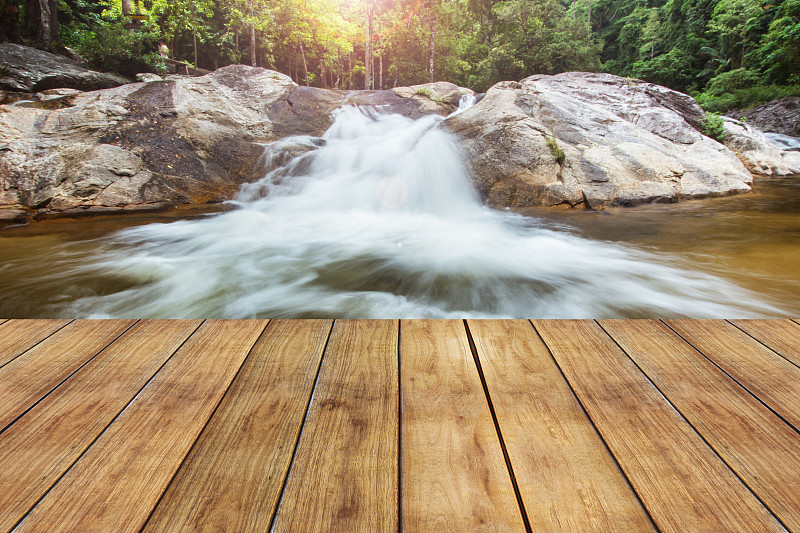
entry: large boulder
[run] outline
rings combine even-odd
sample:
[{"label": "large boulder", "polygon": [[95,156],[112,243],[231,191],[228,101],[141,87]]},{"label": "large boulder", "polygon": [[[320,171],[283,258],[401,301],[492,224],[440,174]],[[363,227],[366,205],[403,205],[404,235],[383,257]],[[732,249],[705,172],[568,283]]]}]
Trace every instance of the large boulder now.
[{"label": "large boulder", "polygon": [[11,43],[0,43],[0,62],[3,66],[0,70],[0,89],[4,90],[34,93],[57,88],[70,88],[86,91],[115,87],[130,82],[126,78],[113,74],[92,71],[70,59],[43,51]]},{"label": "large boulder", "polygon": [[675,201],[679,199],[723,195],[750,190],[751,175],[731,150],[698,132],[705,113],[689,96],[657,85],[607,74],[567,73],[553,76],[535,75],[518,82],[502,82],[492,87],[478,104],[445,120],[444,124],[459,137],[477,188],[491,206],[579,205],[592,207]]},{"label": "large boulder", "polygon": [[415,116],[432,112],[445,115],[457,108],[459,95],[473,92],[450,84],[429,84],[418,88],[377,91],[336,91],[297,86],[288,76],[266,69],[233,64],[201,77],[176,77],[170,80],[136,83],[90,92],[54,90],[36,94],[31,100],[0,106],[0,208],[35,211],[35,217],[119,212],[185,203],[217,202],[230,198],[242,183],[254,181],[264,175],[264,145],[292,135],[320,136],[332,123],[331,111],[345,105],[382,105],[385,109]]},{"label": "large boulder", "polygon": [[264,149],[257,143],[276,139],[272,125],[264,113],[264,107],[296,86],[287,76],[264,69],[233,65],[204,77],[129,84],[114,88],[65,96],[69,101],[65,107],[47,105],[51,100],[0,106],[0,204],[21,206],[40,210],[39,215],[62,212],[74,214],[86,209],[99,212],[136,206],[147,208],[157,205],[222,201],[242,183],[257,178],[256,164]]},{"label": "large boulder", "polygon": [[724,117],[724,125],[725,133],[724,144],[735,153],[749,171],[754,174],[772,176],[785,176],[795,174],[800,174],[800,153],[780,150],[769,140],[761,130],[755,128],[750,125],[728,117]]},{"label": "large boulder", "polygon": [[745,122],[765,132],[779,133],[796,137],[800,137],[800,97],[788,97],[769,102],[755,108],[744,110],[736,110],[729,112],[728,116]]}]

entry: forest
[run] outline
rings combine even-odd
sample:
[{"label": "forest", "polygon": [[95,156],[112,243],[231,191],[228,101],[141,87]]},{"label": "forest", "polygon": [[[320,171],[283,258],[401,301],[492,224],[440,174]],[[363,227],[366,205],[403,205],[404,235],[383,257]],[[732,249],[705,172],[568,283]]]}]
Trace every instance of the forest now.
[{"label": "forest", "polygon": [[338,89],[375,89],[445,80],[482,92],[500,80],[517,80],[533,74],[553,74],[566,71],[606,72],[656,83],[693,95],[707,111],[721,112],[756,105],[775,98],[800,94],[800,0],[220,0],[0,0],[3,17],[0,39],[57,51],[72,50],[96,68],[130,75],[144,71],[164,73],[167,69],[159,50],[170,57],[209,70],[237,62],[268,68],[290,75],[299,84]]}]

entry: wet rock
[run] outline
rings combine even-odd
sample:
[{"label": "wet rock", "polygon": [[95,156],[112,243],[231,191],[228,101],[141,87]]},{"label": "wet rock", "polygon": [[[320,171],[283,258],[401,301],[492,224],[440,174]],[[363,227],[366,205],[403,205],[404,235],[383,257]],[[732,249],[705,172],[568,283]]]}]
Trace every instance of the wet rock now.
[{"label": "wet rock", "polygon": [[28,211],[12,207],[8,208],[3,208],[0,205],[0,227],[9,225],[22,224],[26,223],[30,219],[31,215]]},{"label": "wet rock", "polygon": [[682,198],[720,195],[749,191],[752,177],[732,151],[698,132],[704,111],[688,96],[656,85],[606,74],[567,73],[554,76],[535,75],[518,82],[502,82],[491,88],[480,102],[471,108],[445,120],[444,124],[459,137],[477,188],[491,206],[580,205],[591,207],[677,201]]},{"label": "wet rock", "polygon": [[731,118],[742,120],[748,124],[765,132],[771,132],[800,137],[800,97],[788,97],[769,102],[755,108],[744,110],[734,110],[726,114]]},{"label": "wet rock", "polygon": [[0,62],[4,67],[0,72],[0,89],[13,91],[34,92],[57,88],[70,88],[87,91],[109,88],[127,83],[131,81],[118,75],[93,71],[70,59],[32,48],[10,43],[0,43]]},{"label": "wet rock", "polygon": [[757,175],[782,176],[800,173],[800,165],[798,165],[798,157],[789,152],[783,151],[770,142],[763,132],[750,125],[724,116],[725,139],[724,144],[736,154],[750,172]]}]

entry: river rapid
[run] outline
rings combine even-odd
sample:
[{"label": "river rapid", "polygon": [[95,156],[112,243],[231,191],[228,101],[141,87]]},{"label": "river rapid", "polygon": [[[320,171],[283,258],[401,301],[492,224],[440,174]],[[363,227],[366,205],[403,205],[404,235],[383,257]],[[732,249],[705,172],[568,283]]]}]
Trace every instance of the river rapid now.
[{"label": "river rapid", "polygon": [[202,213],[179,210],[157,216],[39,223],[0,231],[0,316],[157,317],[355,317],[359,318],[400,317],[730,317],[799,315],[800,214],[798,202],[776,200],[769,191],[787,189],[798,199],[800,190],[792,179],[770,181],[762,192],[740,197],[600,212],[543,210],[499,211],[484,207],[473,189],[455,140],[438,126],[443,118],[429,115],[418,120],[351,107],[339,110],[333,125],[321,138],[295,137],[268,146],[264,157],[278,159],[289,145],[298,155],[256,183],[245,185],[224,212]]}]

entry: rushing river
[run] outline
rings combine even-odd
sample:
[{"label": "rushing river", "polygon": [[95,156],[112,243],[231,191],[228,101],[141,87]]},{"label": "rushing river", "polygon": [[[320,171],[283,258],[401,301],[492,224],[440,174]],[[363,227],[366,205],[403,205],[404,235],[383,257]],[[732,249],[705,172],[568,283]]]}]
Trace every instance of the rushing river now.
[{"label": "rushing river", "polygon": [[0,231],[0,316],[185,317],[721,317],[800,315],[800,188],[793,179],[763,181],[758,193],[739,197],[601,212],[544,210],[498,211],[484,207],[472,187],[455,141],[437,126],[442,118],[430,116],[417,120],[345,107],[322,139],[298,137],[273,145],[265,157],[276,157],[288,145],[301,154],[255,183],[244,186],[226,212],[198,213],[182,210],[151,216],[44,222]]}]

